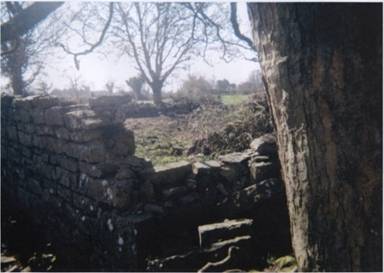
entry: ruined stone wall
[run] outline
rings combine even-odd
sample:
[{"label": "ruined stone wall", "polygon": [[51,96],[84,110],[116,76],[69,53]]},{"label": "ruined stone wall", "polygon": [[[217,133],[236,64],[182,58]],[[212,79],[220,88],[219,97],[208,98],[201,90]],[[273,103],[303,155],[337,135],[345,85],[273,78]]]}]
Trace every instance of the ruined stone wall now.
[{"label": "ruined stone wall", "polygon": [[[145,257],[152,254],[151,249],[156,248],[158,256],[170,246],[161,243],[179,232],[211,220],[236,215],[241,210],[251,210],[258,201],[270,198],[272,193],[280,192],[279,199],[283,195],[277,166],[263,149],[271,149],[271,145],[262,141],[246,153],[235,153],[221,157],[219,161],[198,162],[194,163],[182,162],[153,167],[151,163],[134,156],[134,134],[123,126],[123,118],[116,114],[117,106],[129,103],[130,97],[118,96],[98,98],[85,105],[74,105],[49,96],[33,96],[24,98],[3,95],[1,99],[1,148],[2,200],[12,202],[29,212],[52,240],[61,244],[61,248],[76,252],[77,257],[90,269],[98,270],[143,270]],[[77,265],[76,270],[83,269]]]},{"label": "ruined stone wall", "polygon": [[91,260],[97,260],[99,255],[109,257],[109,264],[116,264],[125,268],[136,268],[135,260],[134,224],[130,224],[135,218],[122,218],[121,210],[127,215],[133,208],[133,188],[140,179],[140,171],[149,165],[144,161],[134,157],[134,137],[132,132],[123,128],[120,124],[113,123],[104,116],[93,110],[87,105],[70,105],[53,97],[41,96],[18,98],[3,96],[1,100],[2,188],[5,198],[32,212],[36,215],[35,219],[47,229],[53,232],[46,232],[65,244],[83,245],[85,254],[90,244],[95,253],[89,253]]}]

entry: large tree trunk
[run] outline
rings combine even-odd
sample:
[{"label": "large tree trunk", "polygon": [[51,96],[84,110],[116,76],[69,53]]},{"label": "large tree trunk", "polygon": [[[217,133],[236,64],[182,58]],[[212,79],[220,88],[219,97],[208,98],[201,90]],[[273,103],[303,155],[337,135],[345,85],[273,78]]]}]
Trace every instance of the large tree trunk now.
[{"label": "large tree trunk", "polygon": [[163,87],[162,83],[156,82],[155,82],[150,85],[153,93],[153,100],[155,104],[161,106],[162,104],[162,87]]},{"label": "large tree trunk", "polygon": [[248,5],[253,30],[254,40],[257,47],[276,128],[283,175],[286,186],[293,246],[300,270],[310,271],[382,271],[382,79],[382,4],[341,4],[323,3],[301,4],[271,3],[254,3]]},{"label": "large tree trunk", "polygon": [[19,39],[18,43],[19,43],[18,47],[14,53],[10,56],[10,61],[9,59],[8,63],[10,67],[10,79],[12,90],[13,88],[14,95],[21,95],[21,96],[25,95],[25,83],[23,77],[23,65],[25,57],[25,47],[23,39]]}]

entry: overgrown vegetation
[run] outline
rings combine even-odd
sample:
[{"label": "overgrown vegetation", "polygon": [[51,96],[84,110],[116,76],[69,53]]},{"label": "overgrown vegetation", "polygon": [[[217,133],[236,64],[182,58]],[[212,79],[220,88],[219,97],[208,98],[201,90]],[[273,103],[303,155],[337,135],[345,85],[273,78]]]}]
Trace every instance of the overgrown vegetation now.
[{"label": "overgrown vegetation", "polygon": [[236,96],[226,96],[226,104],[218,102],[212,103],[203,100],[198,108],[187,114],[174,115],[149,118],[126,119],[126,126],[130,128],[135,132],[136,146],[136,155],[150,160],[155,164],[160,164],[172,162],[180,160],[188,160],[193,161],[198,158],[214,158],[218,155],[230,152],[247,149],[252,139],[265,133],[272,132],[269,113],[265,99],[253,96],[249,97],[250,101],[245,102]]}]

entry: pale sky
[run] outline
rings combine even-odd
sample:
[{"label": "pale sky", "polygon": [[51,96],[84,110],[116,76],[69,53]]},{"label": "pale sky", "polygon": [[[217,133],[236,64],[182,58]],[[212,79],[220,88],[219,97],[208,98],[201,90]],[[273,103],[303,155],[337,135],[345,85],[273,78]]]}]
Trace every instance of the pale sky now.
[{"label": "pale sky", "polygon": [[[46,60],[47,65],[44,70],[45,75],[41,79],[53,85],[54,88],[65,88],[69,86],[70,78],[80,78],[80,82],[90,86],[92,90],[103,90],[105,85],[109,81],[114,81],[116,87],[122,87],[127,90],[128,89],[124,81],[138,74],[134,67],[134,62],[126,57],[118,58],[115,55],[106,57],[96,53],[89,54],[80,58],[80,69],[78,72],[75,68],[72,56],[67,55],[59,51],[61,57],[59,60],[56,55]],[[219,53],[214,53],[210,52],[210,59],[215,59],[211,66],[200,60],[195,61],[190,63],[187,70],[179,70],[168,80],[168,84],[164,87],[165,91],[175,90],[181,85],[181,81],[187,78],[188,74],[203,76],[209,80],[218,80],[226,78],[231,82],[237,84],[246,81],[251,71],[259,68],[256,63],[242,59],[226,63],[219,59]],[[241,31],[250,37],[249,21],[245,3],[238,3],[238,15]],[[34,84],[38,83],[37,79]],[[217,54],[217,59],[214,55]]]}]

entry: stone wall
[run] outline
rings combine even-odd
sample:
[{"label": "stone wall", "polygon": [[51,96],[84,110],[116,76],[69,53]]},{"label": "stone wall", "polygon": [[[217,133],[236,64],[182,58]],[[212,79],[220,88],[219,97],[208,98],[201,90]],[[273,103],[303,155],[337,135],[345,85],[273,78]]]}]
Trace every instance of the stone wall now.
[{"label": "stone wall", "polygon": [[[166,238],[216,219],[234,216],[242,212],[253,209],[258,203],[276,194],[283,200],[282,187],[274,157],[275,150],[267,151],[274,145],[265,141],[253,142],[253,148],[243,153],[235,153],[221,157],[219,161],[195,162],[197,163],[181,162],[155,167],[149,162],[134,156],[134,133],[123,126],[124,117],[116,112],[117,106],[129,103],[130,97],[121,96],[98,98],[85,105],[74,105],[49,96],[34,96],[23,98],[3,95],[1,99],[1,165],[3,202],[11,202],[31,213],[37,223],[45,230],[48,237],[70,252],[76,249],[76,255],[87,267],[83,270],[143,270],[147,255],[161,256],[171,248]],[[75,270],[83,269],[78,264]]]},{"label": "stone wall", "polygon": [[2,190],[7,199],[16,202],[36,215],[35,219],[48,230],[53,229],[48,234],[65,244],[75,243],[80,246],[84,246],[85,253],[91,243],[94,250],[92,260],[97,260],[99,255],[108,256],[110,263],[129,268],[136,266],[134,234],[136,228],[128,222],[136,219],[122,218],[120,211],[134,215],[135,192],[134,188],[141,179],[141,170],[150,165],[144,161],[134,157],[134,134],[120,125],[109,121],[106,117],[93,110],[87,105],[70,105],[53,97],[41,96],[18,98],[3,96],[1,100],[2,114],[1,130],[2,136]]}]

